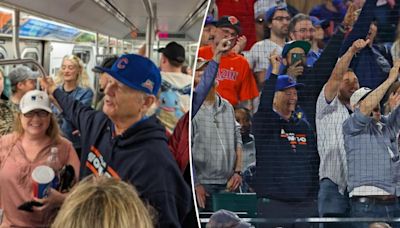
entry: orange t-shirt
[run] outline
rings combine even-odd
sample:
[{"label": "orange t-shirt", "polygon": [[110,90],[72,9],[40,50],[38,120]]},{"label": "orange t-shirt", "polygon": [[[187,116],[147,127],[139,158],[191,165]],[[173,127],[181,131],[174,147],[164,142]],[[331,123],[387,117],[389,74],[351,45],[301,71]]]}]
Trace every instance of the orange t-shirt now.
[{"label": "orange t-shirt", "polygon": [[[242,56],[235,53],[231,52],[226,55],[222,56],[219,67],[217,78],[218,82],[217,91],[219,95],[226,99],[235,107],[239,102],[256,98],[259,95],[257,85],[254,77],[251,71],[248,63],[246,59]],[[213,56],[213,52],[211,46],[207,46],[199,48],[198,56],[203,58],[207,60],[211,60]]]}]

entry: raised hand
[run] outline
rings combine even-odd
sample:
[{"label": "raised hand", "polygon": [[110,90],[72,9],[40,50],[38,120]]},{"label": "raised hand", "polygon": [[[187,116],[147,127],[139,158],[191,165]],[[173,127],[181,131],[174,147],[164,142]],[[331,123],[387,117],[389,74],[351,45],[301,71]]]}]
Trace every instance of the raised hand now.
[{"label": "raised hand", "polygon": [[356,21],[358,17],[357,11],[357,7],[352,3],[351,2],[348,8],[342,24],[347,29],[348,29],[353,26]]},{"label": "raised hand", "polygon": [[390,111],[393,111],[400,103],[400,93],[394,92],[391,94],[390,95],[388,99],[388,103]]},{"label": "raised hand", "polygon": [[304,68],[302,64],[302,61],[300,60],[294,64],[290,65],[287,70],[287,74],[295,78],[297,78],[297,77],[302,75],[304,70]]},{"label": "raised hand", "polygon": [[247,38],[243,35],[241,36],[237,39],[236,44],[233,48],[232,51],[234,51],[234,52],[239,54],[240,53],[243,51],[247,43]]},{"label": "raised hand", "polygon": [[40,77],[39,80],[42,90],[46,91],[49,95],[52,95],[55,89],[56,89],[56,85],[52,78],[48,76],[44,77]]},{"label": "raised hand", "polygon": [[354,53],[358,53],[360,51],[370,43],[370,40],[369,39],[365,40],[363,39],[359,39],[355,41],[354,41],[351,47],[351,48],[353,52]]},{"label": "raised hand", "polygon": [[397,80],[399,72],[400,66],[400,60],[396,60],[394,63],[394,64],[390,71],[389,76],[388,78],[392,80],[394,82],[396,80]]},{"label": "raised hand", "polygon": [[276,49],[274,49],[270,55],[269,58],[270,64],[271,62],[272,69],[272,73],[275,74],[279,74],[279,69],[281,62],[281,58],[280,54],[278,54]]},{"label": "raised hand", "polygon": [[221,56],[226,53],[231,49],[232,41],[236,38],[223,38],[218,44],[215,50],[215,52],[213,58],[214,61],[219,63],[220,61]]}]

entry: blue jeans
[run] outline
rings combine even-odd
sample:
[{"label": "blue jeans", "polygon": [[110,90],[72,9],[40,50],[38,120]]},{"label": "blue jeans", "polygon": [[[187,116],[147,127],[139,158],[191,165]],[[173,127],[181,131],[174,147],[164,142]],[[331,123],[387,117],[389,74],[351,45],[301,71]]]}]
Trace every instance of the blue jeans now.
[{"label": "blue jeans", "polygon": [[[329,178],[325,178],[320,181],[320,187],[318,195],[318,209],[320,217],[348,217],[350,212],[350,206],[348,194],[346,191],[344,195],[339,194],[338,185],[333,182]],[[352,225],[341,223],[328,223],[323,226],[324,228],[335,227],[349,227]]]},{"label": "blue jeans", "polygon": [[[391,203],[383,203],[372,200],[371,201],[361,202],[357,200],[352,199],[351,202],[351,214],[350,212],[351,217],[367,217],[372,218],[376,217],[383,218],[396,218],[400,217],[400,206],[398,201]],[[369,224],[367,223],[357,223],[352,225],[355,228],[368,228]],[[392,227],[400,228],[400,223],[392,223]]]}]

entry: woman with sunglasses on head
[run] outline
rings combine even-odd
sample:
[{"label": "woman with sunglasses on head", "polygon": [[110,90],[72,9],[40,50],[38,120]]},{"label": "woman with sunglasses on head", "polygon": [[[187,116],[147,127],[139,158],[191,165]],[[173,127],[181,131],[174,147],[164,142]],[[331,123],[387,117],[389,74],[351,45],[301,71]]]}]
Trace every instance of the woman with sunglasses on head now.
[{"label": "woman with sunglasses on head", "polygon": [[[57,155],[60,167],[54,167],[52,168],[59,169],[68,164],[72,165],[76,173],[75,180],[78,180],[79,165],[79,161],[75,151],[71,143],[64,138],[60,136],[58,125],[50,107],[50,102],[47,93],[38,90],[34,90],[25,94],[22,98],[20,104],[20,110],[15,119],[15,124],[13,132],[0,138],[0,207],[3,211],[3,218],[0,227],[8,227],[12,226],[23,227],[45,227],[51,225],[51,219],[55,217],[57,209],[60,207],[66,195],[52,189],[47,192],[48,198],[38,199],[34,198],[33,191],[32,172],[36,167],[47,164],[48,159],[51,154],[50,150],[55,147],[58,149]],[[32,200],[38,201],[44,205],[33,208],[31,212],[16,209],[21,205]]]},{"label": "woman with sunglasses on head", "polygon": [[[83,104],[87,106],[91,106],[93,98],[93,91],[89,87],[89,83],[88,76],[85,69],[82,61],[76,56],[74,55],[64,56],[62,63],[61,68],[56,76],[55,81],[61,90],[66,93],[71,97]],[[60,126],[61,130],[67,139],[71,141],[79,157],[81,149],[80,135],[79,131],[72,125],[70,121],[66,119],[63,115],[62,110],[53,108],[54,113],[57,115],[60,121]]]}]

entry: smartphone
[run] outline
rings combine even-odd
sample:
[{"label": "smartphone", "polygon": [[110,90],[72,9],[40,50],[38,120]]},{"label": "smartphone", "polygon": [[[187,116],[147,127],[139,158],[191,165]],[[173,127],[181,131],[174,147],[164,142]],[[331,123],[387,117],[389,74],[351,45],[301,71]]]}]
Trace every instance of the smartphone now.
[{"label": "smartphone", "polygon": [[293,65],[299,61],[302,61],[302,64],[300,65],[304,65],[304,60],[303,62],[304,56],[304,54],[300,53],[292,53],[291,56],[291,64]]},{"label": "smartphone", "polygon": [[35,201],[29,201],[25,202],[19,206],[18,207],[18,208],[16,209],[25,211],[29,212],[33,212],[33,207],[38,207],[43,206],[43,204]]}]

